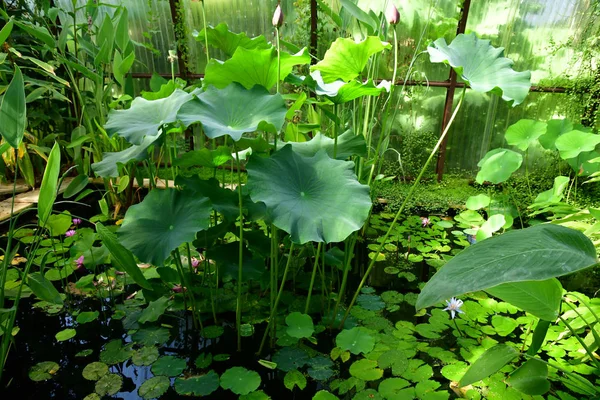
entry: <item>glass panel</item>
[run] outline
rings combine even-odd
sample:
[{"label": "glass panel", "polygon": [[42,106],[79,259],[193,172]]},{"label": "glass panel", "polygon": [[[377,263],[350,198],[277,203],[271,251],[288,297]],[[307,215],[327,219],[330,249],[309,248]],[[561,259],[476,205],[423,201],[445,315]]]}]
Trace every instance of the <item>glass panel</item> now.
[{"label": "glass panel", "polygon": [[[534,119],[544,121],[554,118],[564,118],[567,112],[566,108],[565,94],[533,92],[529,94],[524,103],[514,108],[511,107],[497,96],[484,94],[468,90],[465,96],[465,102],[449,132],[445,168],[446,172],[473,172],[478,170],[477,164],[484,155],[491,149],[502,147],[510,148],[504,139],[504,135],[508,127],[523,118]],[[530,147],[528,157],[530,162],[537,160],[542,163],[546,153],[539,145]],[[453,101],[457,104],[462,89],[459,89]]]},{"label": "glass panel", "polygon": [[[491,0],[489,1],[472,1],[466,30],[474,32],[479,36],[491,40],[492,45],[504,47],[506,56],[514,60],[516,71],[532,70],[532,80],[535,85],[543,80],[563,77],[567,73],[572,76],[579,72],[572,70],[577,67],[582,54],[573,48],[582,40],[581,34],[594,20],[593,3],[586,0]],[[579,73],[588,73],[582,69]],[[552,86],[551,82],[544,82]]]}]

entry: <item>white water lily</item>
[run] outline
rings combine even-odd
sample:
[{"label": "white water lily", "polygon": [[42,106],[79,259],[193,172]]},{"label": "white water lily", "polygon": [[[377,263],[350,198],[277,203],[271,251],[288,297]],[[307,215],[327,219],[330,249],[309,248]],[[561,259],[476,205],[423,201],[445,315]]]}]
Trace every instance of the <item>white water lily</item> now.
[{"label": "white water lily", "polygon": [[447,307],[442,311],[450,311],[451,315],[451,318],[454,319],[457,313],[463,313],[465,312],[460,309],[462,307],[463,303],[463,301],[459,299],[453,297],[449,300],[446,300]]}]

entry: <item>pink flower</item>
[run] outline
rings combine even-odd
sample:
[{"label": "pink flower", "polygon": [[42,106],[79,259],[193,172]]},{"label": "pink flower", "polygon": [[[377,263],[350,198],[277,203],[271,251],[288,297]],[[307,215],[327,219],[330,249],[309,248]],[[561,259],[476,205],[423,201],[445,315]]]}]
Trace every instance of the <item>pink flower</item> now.
[{"label": "pink flower", "polygon": [[82,221],[81,219],[77,218],[73,218],[72,220],[72,224],[76,226],[80,225]]},{"label": "pink flower", "polygon": [[278,4],[272,18],[272,24],[273,26],[278,28],[282,26],[284,21],[284,17],[280,4]]},{"label": "pink flower", "polygon": [[84,257],[82,254],[76,261],[75,259],[76,269],[76,270],[80,270],[80,269],[84,268]]},{"label": "pink flower", "polygon": [[192,267],[196,269],[196,267],[197,269],[200,263],[200,260],[195,257],[192,257],[191,259],[191,263]]},{"label": "pink flower", "polygon": [[68,230],[65,234],[66,237],[71,237],[75,235],[76,234],[76,230],[70,229],[72,230]]},{"label": "pink flower", "polygon": [[422,225],[424,227],[428,226],[430,223],[430,219],[427,217],[421,217]]},{"label": "pink flower", "polygon": [[184,290],[183,289],[181,285],[176,285],[172,287],[172,291],[176,293],[180,293]]},{"label": "pink flower", "polygon": [[387,20],[390,25],[395,25],[399,22],[400,18],[400,15],[398,10],[390,0],[390,2],[386,10],[385,15]]}]

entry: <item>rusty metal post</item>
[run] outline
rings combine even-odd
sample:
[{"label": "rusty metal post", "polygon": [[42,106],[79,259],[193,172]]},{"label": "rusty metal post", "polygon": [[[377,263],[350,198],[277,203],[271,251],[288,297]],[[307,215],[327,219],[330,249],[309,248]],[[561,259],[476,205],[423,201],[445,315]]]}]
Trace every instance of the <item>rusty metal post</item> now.
[{"label": "rusty metal post", "polygon": [[[452,113],[452,109],[454,96],[457,85],[457,76],[454,70],[450,67],[449,84],[446,96],[441,130],[440,135],[446,128],[450,120]],[[443,175],[447,148],[448,136],[447,134],[440,146],[437,163],[436,170],[438,181],[441,181]],[[457,35],[465,32],[471,0],[464,0],[462,9],[461,18],[459,21],[457,29]]]},{"label": "rusty metal post", "polygon": [[181,21],[180,20],[178,11],[180,6],[180,0],[169,0],[170,7],[172,20],[174,29],[174,36],[177,43],[176,50],[178,59],[179,75],[185,80],[189,74],[185,60],[185,55],[182,53],[181,48],[180,41],[187,39],[180,37],[177,27],[178,27]]}]

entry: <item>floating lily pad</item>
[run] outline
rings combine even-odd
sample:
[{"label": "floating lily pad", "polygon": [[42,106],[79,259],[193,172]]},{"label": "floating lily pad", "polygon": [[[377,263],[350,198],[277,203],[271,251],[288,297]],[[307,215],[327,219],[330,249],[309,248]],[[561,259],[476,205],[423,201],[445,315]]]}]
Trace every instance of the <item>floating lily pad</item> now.
[{"label": "floating lily pad", "polygon": [[133,355],[132,360],[133,364],[140,366],[149,366],[157,360],[159,356],[159,352],[157,348],[153,346],[144,346],[136,351]]},{"label": "floating lily pad", "polygon": [[93,362],[85,366],[82,372],[82,376],[87,380],[96,381],[100,379],[100,378],[108,373],[109,369],[106,363],[100,362]]},{"label": "floating lily pad", "polygon": [[261,390],[258,390],[245,395],[240,396],[238,400],[269,400],[272,398],[263,391]]},{"label": "floating lily pad", "polygon": [[78,315],[76,319],[77,323],[81,324],[85,324],[93,321],[97,319],[99,315],[99,311],[94,311],[92,312],[82,312]]},{"label": "floating lily pad", "polygon": [[307,338],[311,336],[314,332],[314,325],[312,319],[309,315],[298,312],[293,312],[286,317],[285,321],[288,326],[286,331],[289,336],[296,338]]},{"label": "floating lily pad", "polygon": [[76,330],[74,329],[69,328],[58,332],[55,336],[56,340],[60,342],[61,341],[65,341],[70,339],[76,336]]},{"label": "floating lily pad", "polygon": [[164,313],[169,305],[170,301],[167,296],[163,296],[154,301],[151,301],[148,306],[142,311],[138,320],[139,323],[156,322]]},{"label": "floating lily pad", "polygon": [[231,357],[230,355],[225,353],[220,353],[222,354],[216,354],[213,359],[216,361],[221,362],[229,360]]},{"label": "floating lily pad", "polygon": [[138,390],[138,395],[147,400],[151,399],[158,398],[163,395],[167,391],[170,386],[170,379],[165,376],[156,376],[147,380],[142,384]]},{"label": "floating lily pad", "polygon": [[401,378],[389,378],[382,381],[379,385],[378,390],[381,395],[386,399],[392,399],[401,398],[401,392],[405,387],[411,386],[409,382]]},{"label": "floating lily pad", "polygon": [[186,368],[187,366],[186,360],[184,359],[173,356],[165,356],[158,358],[158,359],[152,366],[151,370],[154,375],[162,375],[172,377],[180,375]]},{"label": "floating lily pad", "polygon": [[281,370],[287,372],[292,370],[301,368],[307,364],[309,358],[307,353],[303,350],[295,347],[284,347],[276,353],[273,357],[273,362],[277,363],[277,367]]},{"label": "floating lily pad", "polygon": [[123,347],[121,339],[115,339],[105,345],[104,349],[100,352],[100,361],[110,365],[121,363],[129,359],[133,355],[132,344],[127,345]]},{"label": "floating lily pad", "polygon": [[240,395],[244,395],[254,391],[260,386],[261,380],[260,376],[257,372],[241,367],[232,367],[223,373],[220,384],[222,388],[231,390],[234,393]]},{"label": "floating lily pad", "polygon": [[46,362],[41,362],[35,365],[30,369],[29,373],[29,377],[31,380],[36,382],[49,380],[57,373],[60,367],[57,363],[48,361]]},{"label": "floating lily pad", "polygon": [[214,339],[220,337],[224,332],[224,328],[221,326],[216,325],[212,325],[212,326],[205,327],[202,333],[202,336],[207,339]]},{"label": "floating lily pad", "polygon": [[377,361],[366,359],[362,359],[354,362],[350,367],[350,374],[355,377],[367,381],[372,381],[380,379],[383,375],[383,370],[376,367],[378,365]]},{"label": "floating lily pad", "polygon": [[175,389],[178,394],[190,396],[208,396],[219,388],[219,376],[215,372],[211,370],[206,375],[194,376],[186,378],[177,378],[175,382]]},{"label": "floating lily pad", "polygon": [[101,400],[101,397],[96,393],[92,393],[88,395],[82,400]]},{"label": "floating lily pad", "polygon": [[333,362],[329,358],[321,356],[316,357],[312,358],[308,361],[309,367],[307,371],[310,377],[316,380],[321,381],[326,381],[334,375],[334,371],[332,370]]},{"label": "floating lily pad", "polygon": [[123,382],[122,376],[117,374],[111,373],[106,375],[105,375],[96,382],[95,388],[95,392],[101,396],[112,396],[116,394],[121,389]]},{"label": "floating lily pad", "polygon": [[348,350],[353,354],[368,353],[373,350],[375,343],[375,339],[372,335],[372,331],[362,327],[353,327],[355,328],[342,330],[336,337],[336,346],[344,350]]},{"label": "floating lily pad", "polygon": [[85,349],[75,354],[75,357],[82,357],[80,358],[86,357],[94,353],[92,349]]},{"label": "floating lily pad", "polygon": [[351,399],[356,400],[382,400],[384,399],[376,390],[372,389],[367,389],[359,392],[355,394],[355,396]]},{"label": "floating lily pad", "polygon": [[240,326],[241,336],[246,337],[252,336],[254,334],[255,330],[254,326],[250,324],[243,324]]},{"label": "floating lily pad", "polygon": [[284,378],[284,384],[286,388],[293,391],[296,385],[300,390],[304,390],[307,384],[306,377],[302,373],[297,370],[292,370],[287,372]]},{"label": "floating lily pad", "polygon": [[339,400],[339,398],[331,393],[325,390],[322,390],[318,392],[313,396],[312,400]]},{"label": "floating lily pad", "polygon": [[170,334],[168,329],[161,327],[150,327],[148,328],[140,329],[132,335],[133,342],[140,344],[148,346],[165,344],[169,340]]},{"label": "floating lily pad", "polygon": [[203,369],[207,368],[212,364],[213,358],[211,353],[202,353],[196,358],[195,362],[195,366],[200,369]]},{"label": "floating lily pad", "polygon": [[373,311],[377,311],[382,310],[385,306],[385,302],[383,302],[380,296],[373,294],[362,294],[358,296],[357,301],[358,305],[367,310]]}]

